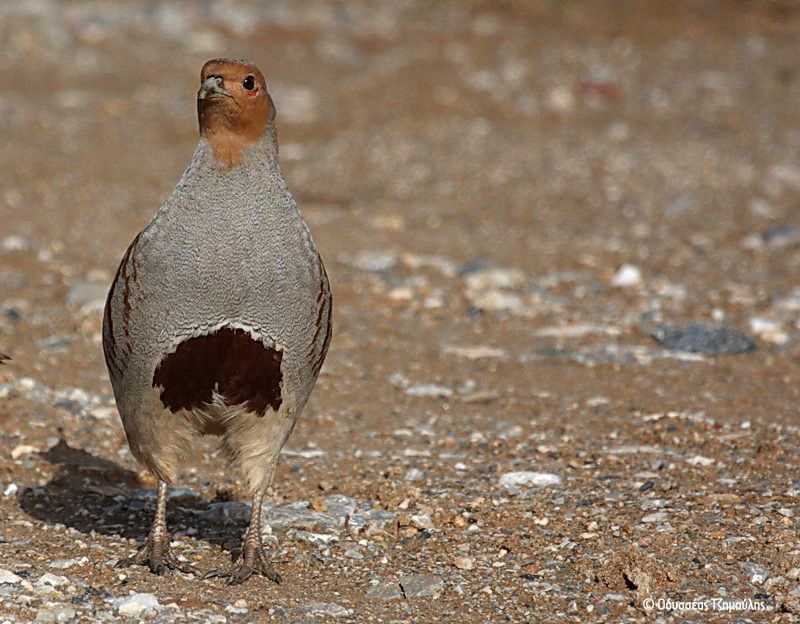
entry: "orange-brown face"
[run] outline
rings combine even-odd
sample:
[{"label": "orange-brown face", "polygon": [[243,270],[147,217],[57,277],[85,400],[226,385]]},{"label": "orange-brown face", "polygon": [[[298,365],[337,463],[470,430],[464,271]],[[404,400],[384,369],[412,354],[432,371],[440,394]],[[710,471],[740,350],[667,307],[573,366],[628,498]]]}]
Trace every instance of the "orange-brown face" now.
[{"label": "orange-brown face", "polygon": [[198,92],[198,112],[200,131],[211,143],[216,153],[224,160],[238,161],[238,152],[248,144],[263,136],[268,122],[274,118],[274,106],[267,91],[265,78],[256,66],[242,61],[226,59],[214,59],[205,63],[201,71],[201,86]]}]

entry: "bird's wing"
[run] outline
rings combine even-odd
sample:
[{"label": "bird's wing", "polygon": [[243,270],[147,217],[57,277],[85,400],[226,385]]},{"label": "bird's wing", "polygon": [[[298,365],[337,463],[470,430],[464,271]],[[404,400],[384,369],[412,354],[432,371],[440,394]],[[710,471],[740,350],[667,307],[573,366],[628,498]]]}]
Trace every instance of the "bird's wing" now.
[{"label": "bird's wing", "polygon": [[317,306],[317,314],[314,333],[311,346],[311,363],[314,379],[316,379],[323,364],[332,338],[332,297],[328,277],[321,258],[317,252],[317,260],[319,268],[319,288],[316,300]]},{"label": "bird's wing", "polygon": [[130,336],[131,290],[137,280],[138,269],[134,255],[139,239],[138,234],[123,256],[108,294],[104,312],[103,333],[103,347],[106,362],[112,382],[114,386],[121,380],[127,367],[131,349]]}]

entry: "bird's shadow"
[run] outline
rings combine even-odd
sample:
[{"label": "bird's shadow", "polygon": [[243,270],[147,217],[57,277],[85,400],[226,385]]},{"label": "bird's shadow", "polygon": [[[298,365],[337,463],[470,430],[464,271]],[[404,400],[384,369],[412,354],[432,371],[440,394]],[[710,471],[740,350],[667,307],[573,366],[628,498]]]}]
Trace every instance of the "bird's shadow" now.
[{"label": "bird's shadow", "polygon": [[[46,485],[22,488],[18,496],[20,507],[29,515],[48,524],[59,523],[85,534],[98,534],[135,539],[142,543],[149,532],[155,508],[155,489],[142,487],[137,474],[111,461],[70,446],[62,437],[58,444],[46,451],[39,453],[41,457],[57,467],[57,472]],[[173,487],[168,503],[167,519],[170,532],[195,536],[231,552],[238,548],[244,526],[233,526],[216,522],[207,516],[209,502],[188,490]]]}]

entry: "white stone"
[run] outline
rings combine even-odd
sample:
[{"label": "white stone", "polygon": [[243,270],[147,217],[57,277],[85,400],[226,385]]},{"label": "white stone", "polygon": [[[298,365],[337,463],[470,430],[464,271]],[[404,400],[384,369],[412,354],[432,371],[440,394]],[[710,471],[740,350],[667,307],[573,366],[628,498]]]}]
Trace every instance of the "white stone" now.
[{"label": "white stone", "polygon": [[555,326],[547,326],[536,330],[535,335],[542,337],[567,338],[580,338],[585,336],[594,334],[614,336],[621,334],[621,330],[618,327],[586,324],[571,324],[573,325]]},{"label": "white stone", "polygon": [[576,104],[576,99],[572,89],[567,86],[557,86],[550,89],[546,96],[546,101],[547,107],[553,111],[564,113],[574,111]]},{"label": "white stone", "polygon": [[473,306],[479,309],[485,310],[490,312],[495,311],[505,311],[518,314],[523,310],[523,303],[522,299],[519,295],[501,290],[494,289],[483,291],[472,291],[468,292],[468,296]]},{"label": "white stone", "polygon": [[419,481],[425,479],[425,472],[417,468],[410,468],[406,473],[404,477],[405,481]]},{"label": "white stone", "polygon": [[50,573],[45,573],[37,580],[36,585],[41,587],[42,586],[48,586],[56,588],[65,585],[69,584],[69,580],[66,577],[57,575]]},{"label": "white stone", "polygon": [[27,445],[23,444],[17,446],[11,450],[11,455],[12,459],[16,460],[23,456],[32,454],[38,452],[39,449],[31,445]]},{"label": "white stone", "polygon": [[445,346],[442,351],[448,355],[452,355],[458,357],[462,357],[469,360],[474,360],[488,358],[505,358],[507,354],[503,349],[486,345],[480,345],[476,346]]},{"label": "white stone", "polygon": [[15,574],[5,569],[0,568],[0,584],[16,584],[23,580],[22,578]]},{"label": "white stone", "polygon": [[116,407],[105,406],[107,407],[99,406],[101,407],[96,407],[90,410],[89,414],[96,419],[101,420],[105,420],[110,419],[115,417],[117,413]]},{"label": "white stone", "polygon": [[415,384],[407,388],[405,392],[408,396],[421,397],[446,398],[452,395],[453,393],[452,389],[442,385],[429,383],[431,384]]},{"label": "white stone", "polygon": [[5,238],[0,245],[3,251],[25,251],[29,246],[23,237],[16,235],[10,235]]},{"label": "white stone", "polygon": [[494,268],[482,270],[467,274],[464,279],[468,289],[473,290],[486,290],[494,288],[516,288],[522,286],[525,280],[525,274],[521,271],[517,269]]},{"label": "white stone", "polygon": [[557,475],[550,473],[527,471],[519,471],[517,472],[511,472],[503,474],[500,478],[500,485],[510,490],[527,487],[543,487],[560,486],[563,480]]},{"label": "white stone", "polygon": [[18,487],[15,483],[11,483],[6,486],[6,487],[3,492],[4,497],[9,497],[13,496],[17,493],[18,489]]},{"label": "white stone", "polygon": [[70,559],[66,559],[55,560],[50,563],[48,567],[56,569],[67,569],[73,567],[77,565],[83,565],[88,563],[88,559],[85,555],[79,559],[78,558]]},{"label": "white stone", "polygon": [[434,529],[434,524],[430,516],[426,514],[420,514],[418,515],[412,515],[410,520],[412,526],[418,529]]},{"label": "white stone", "polygon": [[611,284],[616,287],[630,287],[640,285],[642,282],[642,273],[640,268],[634,265],[625,263],[619,268],[613,277]]},{"label": "white stone", "polygon": [[751,331],[759,336],[763,340],[776,344],[784,344],[789,341],[789,336],[783,329],[782,325],[775,321],[761,317],[752,317],[749,323]]},{"label": "white stone", "polygon": [[693,457],[686,460],[690,465],[699,466],[709,466],[715,463],[714,459],[699,455]]},{"label": "white stone", "polygon": [[431,255],[421,255],[406,253],[401,256],[402,261],[412,270],[418,270],[422,268],[431,268],[437,270],[446,277],[454,277],[457,273],[457,265],[453,261],[446,257]]},{"label": "white stone", "polygon": [[118,615],[135,616],[150,611],[155,611],[161,607],[156,597],[150,593],[139,593],[116,600],[116,604]]},{"label": "white stone", "polygon": [[655,512],[644,516],[641,521],[643,523],[657,523],[662,522],[667,520],[668,516],[666,512],[660,511],[662,512]]}]

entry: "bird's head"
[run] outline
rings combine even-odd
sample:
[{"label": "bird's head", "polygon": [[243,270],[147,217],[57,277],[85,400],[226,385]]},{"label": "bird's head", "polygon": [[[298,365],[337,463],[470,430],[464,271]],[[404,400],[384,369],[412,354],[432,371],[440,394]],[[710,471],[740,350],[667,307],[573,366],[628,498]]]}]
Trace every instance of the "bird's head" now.
[{"label": "bird's head", "polygon": [[236,164],[239,160],[242,149],[263,136],[269,123],[275,116],[275,108],[267,89],[265,77],[256,66],[241,60],[225,59],[214,59],[205,63],[201,71],[201,84],[197,97],[198,114],[200,133],[209,140],[218,159],[230,164]]}]

